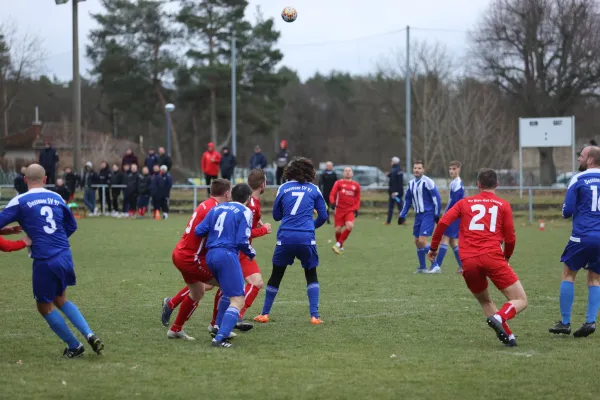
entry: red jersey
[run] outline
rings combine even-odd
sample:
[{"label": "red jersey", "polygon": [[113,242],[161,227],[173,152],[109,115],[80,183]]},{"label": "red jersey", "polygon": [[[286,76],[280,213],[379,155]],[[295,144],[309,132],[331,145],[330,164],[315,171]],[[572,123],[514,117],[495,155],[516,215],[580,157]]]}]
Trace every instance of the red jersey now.
[{"label": "red jersey", "polygon": [[[431,244],[431,249],[438,249],[443,234],[448,226],[457,219],[460,219],[460,230],[459,234],[460,246],[460,258],[465,259],[486,254],[492,256],[499,256],[507,259],[512,256],[516,242],[515,232],[511,206],[507,201],[498,197],[492,192],[482,192],[477,195],[465,198],[456,203],[451,209],[446,212],[440,220],[434,232]],[[504,241],[504,251],[501,245]]]},{"label": "red jersey", "polygon": [[253,213],[252,227],[250,243],[252,238],[255,238],[263,236],[267,234],[267,230],[265,226],[258,227],[258,224],[261,219],[261,208],[260,199],[251,196],[249,202],[247,206]]},{"label": "red jersey", "polygon": [[358,210],[360,206],[360,186],[357,182],[350,180],[343,179],[336,181],[330,193],[330,203],[334,203],[337,209],[348,211]]},{"label": "red jersey", "polygon": [[201,223],[211,209],[218,204],[217,200],[211,197],[200,204],[195,211],[192,216],[180,240],[176,246],[175,250],[183,258],[194,262],[205,259],[206,255],[205,238],[196,236],[194,233],[196,226]]}]

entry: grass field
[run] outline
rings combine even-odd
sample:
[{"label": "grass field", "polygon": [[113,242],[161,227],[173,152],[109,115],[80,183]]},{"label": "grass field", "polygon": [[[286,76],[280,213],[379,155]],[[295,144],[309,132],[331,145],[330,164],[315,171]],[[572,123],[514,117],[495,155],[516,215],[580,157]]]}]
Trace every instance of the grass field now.
[{"label": "grass field", "polygon": [[[374,218],[360,218],[342,257],[330,251],[332,228],[326,225],[319,233],[322,326],[310,326],[303,273],[297,265],[288,271],[272,311],[272,321],[236,338],[232,349],[212,349],[206,327],[210,319],[213,293],[209,292],[185,330],[198,339],[194,342],[167,340],[165,328],[160,324],[160,304],[163,297],[175,294],[183,282],[170,261],[171,252],[188,219],[179,216],[165,221],[116,220],[105,218],[82,220],[72,242],[79,284],[68,293],[106,344],[105,354],[99,358],[88,349],[83,359],[62,360],[63,344],[53,335],[35,309],[30,286],[31,264],[24,252],[1,255],[0,399],[180,399],[203,398],[228,399],[472,399],[476,398],[503,399],[597,398],[598,337],[580,338],[551,336],[546,329],[558,319],[559,256],[570,233],[567,223],[548,224],[545,232],[519,225],[517,250],[511,262],[528,292],[530,307],[510,324],[519,340],[518,348],[504,348],[486,324],[477,304],[455,272],[456,264],[451,254],[446,260],[444,274],[436,276],[412,275],[417,263],[409,227],[384,226]],[[254,241],[266,280],[270,273],[274,236]],[[584,278],[575,284],[574,326],[583,323],[587,296]],[[263,297],[261,292],[248,318],[260,313]],[[498,304],[503,302],[498,292],[492,292]]]}]

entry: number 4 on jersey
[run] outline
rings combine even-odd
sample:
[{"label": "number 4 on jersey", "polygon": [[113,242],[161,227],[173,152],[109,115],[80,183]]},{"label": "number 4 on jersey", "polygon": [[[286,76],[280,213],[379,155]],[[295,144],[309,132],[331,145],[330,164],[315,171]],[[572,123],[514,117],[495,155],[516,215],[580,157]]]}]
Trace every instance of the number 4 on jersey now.
[{"label": "number 4 on jersey", "polygon": [[222,212],[218,217],[215,223],[215,225],[214,230],[219,232],[218,237],[220,237],[223,231],[225,219],[227,215],[227,212]]},{"label": "number 4 on jersey", "polygon": [[[474,231],[483,231],[486,226],[482,223],[478,223],[486,214],[486,207],[481,204],[476,204],[471,206],[471,212],[478,212],[472,219],[469,226],[469,230]],[[496,227],[498,212],[498,206],[496,205],[487,210],[490,215],[491,213],[490,224],[490,232],[496,232]]]}]

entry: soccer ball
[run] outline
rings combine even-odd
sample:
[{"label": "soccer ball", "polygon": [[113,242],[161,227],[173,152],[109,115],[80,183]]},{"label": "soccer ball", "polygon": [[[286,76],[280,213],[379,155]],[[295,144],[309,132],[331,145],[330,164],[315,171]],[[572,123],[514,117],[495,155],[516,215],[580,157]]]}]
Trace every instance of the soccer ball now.
[{"label": "soccer ball", "polygon": [[291,7],[285,7],[282,12],[281,16],[284,21],[290,23],[295,21],[297,17],[297,13],[295,8]]}]

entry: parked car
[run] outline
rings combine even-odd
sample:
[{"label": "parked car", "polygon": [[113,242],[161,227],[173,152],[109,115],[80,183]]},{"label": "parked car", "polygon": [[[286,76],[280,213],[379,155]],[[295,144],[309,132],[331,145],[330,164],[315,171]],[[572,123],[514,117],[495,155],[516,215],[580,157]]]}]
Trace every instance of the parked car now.
[{"label": "parked car", "polygon": [[[343,172],[346,167],[352,167],[354,174],[354,180],[358,182],[363,187],[388,187],[389,180],[386,173],[376,167],[360,165],[337,165],[333,168],[340,180],[343,176]],[[317,182],[318,182],[321,172],[322,171],[317,171]]]}]

